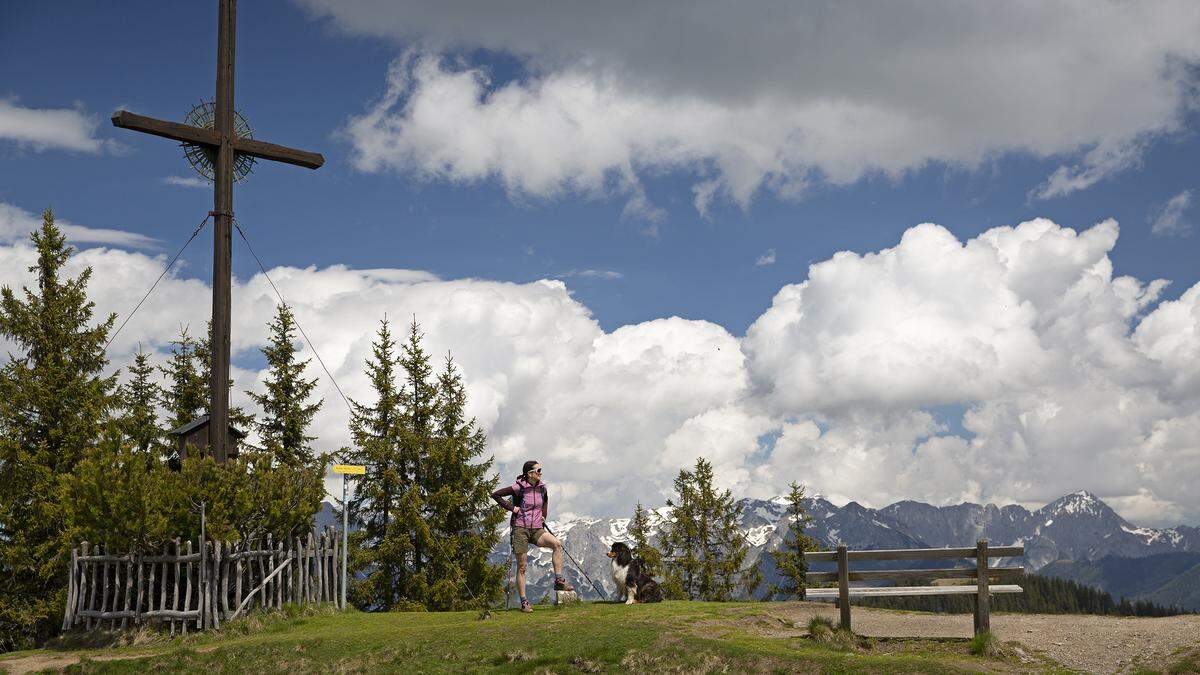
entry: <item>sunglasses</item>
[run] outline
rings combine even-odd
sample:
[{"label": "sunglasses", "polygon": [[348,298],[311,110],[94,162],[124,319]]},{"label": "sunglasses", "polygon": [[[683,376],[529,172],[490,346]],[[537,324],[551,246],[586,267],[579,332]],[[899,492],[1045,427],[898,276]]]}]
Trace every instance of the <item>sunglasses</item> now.
[{"label": "sunglasses", "polygon": [[538,469],[534,469],[530,470],[530,473],[541,474],[542,472],[542,468],[536,468]]}]

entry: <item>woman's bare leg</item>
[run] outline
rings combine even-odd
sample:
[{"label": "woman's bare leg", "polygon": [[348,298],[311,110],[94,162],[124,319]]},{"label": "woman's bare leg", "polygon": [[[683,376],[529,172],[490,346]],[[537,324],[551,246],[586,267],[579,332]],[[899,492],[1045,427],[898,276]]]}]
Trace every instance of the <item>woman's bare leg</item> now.
[{"label": "woman's bare leg", "polygon": [[536,543],[539,547],[552,549],[552,564],[555,575],[561,578],[563,565],[563,548],[561,543],[558,539],[548,532],[543,532]]}]

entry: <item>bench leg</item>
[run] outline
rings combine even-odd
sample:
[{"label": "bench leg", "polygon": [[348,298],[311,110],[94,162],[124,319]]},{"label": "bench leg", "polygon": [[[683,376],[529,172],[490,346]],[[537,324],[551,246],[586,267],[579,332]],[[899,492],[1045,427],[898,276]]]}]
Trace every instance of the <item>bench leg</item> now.
[{"label": "bench leg", "polygon": [[843,545],[837,546],[837,556],[839,584],[840,626],[842,630],[849,632],[851,630],[851,621],[849,597],[848,561],[847,548]]},{"label": "bench leg", "polygon": [[973,634],[978,635],[981,631],[981,617],[978,596],[973,597]]}]

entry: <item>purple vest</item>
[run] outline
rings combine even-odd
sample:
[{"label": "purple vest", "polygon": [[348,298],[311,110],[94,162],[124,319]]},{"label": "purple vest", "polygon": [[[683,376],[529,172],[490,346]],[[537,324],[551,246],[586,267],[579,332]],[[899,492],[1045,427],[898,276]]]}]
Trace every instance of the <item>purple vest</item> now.
[{"label": "purple vest", "polygon": [[533,530],[543,528],[543,516],[542,511],[545,500],[544,498],[545,482],[540,482],[536,487],[530,484],[521,476],[512,486],[515,495],[521,495],[520,499],[514,496],[514,503],[519,501],[520,514],[513,514],[510,519],[510,524],[515,527],[522,527]]}]

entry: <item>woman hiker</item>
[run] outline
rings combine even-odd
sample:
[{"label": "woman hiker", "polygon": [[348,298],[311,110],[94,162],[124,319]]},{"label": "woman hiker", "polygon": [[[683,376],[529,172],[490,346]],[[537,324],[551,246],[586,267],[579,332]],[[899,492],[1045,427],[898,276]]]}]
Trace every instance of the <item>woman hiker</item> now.
[{"label": "woman hiker", "polygon": [[[513,514],[510,519],[512,552],[518,564],[516,579],[522,612],[533,612],[532,607],[526,597],[526,559],[530,544],[551,549],[556,591],[571,591],[575,590],[562,575],[563,559],[562,543],[545,529],[544,523],[548,517],[548,497],[545,483],[542,479],[542,467],[535,459],[524,463],[522,472],[513,485],[497,490],[490,495],[501,507]],[[502,497],[512,497],[512,502],[506,501]]]}]

